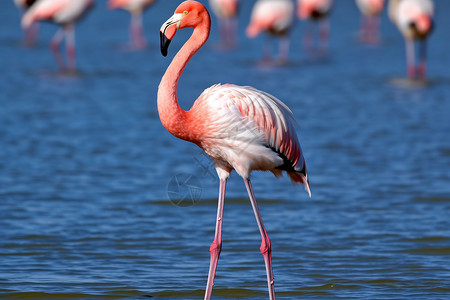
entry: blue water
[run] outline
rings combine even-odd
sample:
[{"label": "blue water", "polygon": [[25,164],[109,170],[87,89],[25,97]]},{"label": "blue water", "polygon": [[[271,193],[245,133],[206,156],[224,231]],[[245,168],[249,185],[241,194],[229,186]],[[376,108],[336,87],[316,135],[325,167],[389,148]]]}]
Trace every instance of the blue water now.
[{"label": "blue water", "polygon": [[[10,0],[0,2],[0,298],[65,299],[202,299],[209,265],[209,246],[213,239],[218,183],[211,163],[196,146],[174,138],[161,126],[156,109],[157,86],[172,57],[190,34],[189,30],[178,32],[165,59],[159,53],[159,27],[172,14],[179,1],[160,1],[145,14],[145,30],[150,47],[138,53],[127,49],[128,17],[125,13],[106,11],[104,1],[97,1],[97,6],[77,29],[78,75],[58,73],[47,44],[57,27],[42,23],[38,46],[30,48],[22,46],[18,12]],[[448,37],[450,1],[437,1],[436,29],[430,40],[427,84],[413,84],[404,80],[405,68],[403,39],[384,14],[382,20],[382,43],[377,46],[363,46],[357,40],[359,16],[353,1],[338,1],[332,16],[330,54],[324,57],[310,57],[301,47],[301,36],[305,25],[299,22],[292,33],[291,62],[283,66],[261,66],[260,61],[264,39],[247,40],[244,34],[253,1],[243,1],[240,19],[239,47],[233,51],[219,51],[215,19],[209,42],[191,61],[180,81],[178,94],[181,106],[187,110],[203,89],[219,82],[254,86],[280,98],[291,108],[300,126],[299,136],[307,162],[313,198],[308,197],[302,186],[292,185],[286,177],[277,180],[270,174],[254,172],[252,180],[263,218],[272,241],[273,261],[277,299],[450,299],[450,62]],[[263,258],[259,251],[260,237],[242,180],[234,173],[228,184],[224,216],[223,246],[213,293],[214,299],[268,299]],[[190,178],[193,189],[175,190],[174,181]]]}]

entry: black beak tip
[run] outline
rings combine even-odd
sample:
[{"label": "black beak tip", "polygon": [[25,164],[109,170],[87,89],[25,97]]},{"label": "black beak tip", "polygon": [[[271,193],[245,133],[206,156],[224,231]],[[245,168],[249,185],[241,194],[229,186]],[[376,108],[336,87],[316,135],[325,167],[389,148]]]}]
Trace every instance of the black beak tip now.
[{"label": "black beak tip", "polygon": [[160,39],[161,49],[161,53],[165,58],[167,55],[168,51],[167,51],[170,44],[171,40],[167,38],[163,32],[160,32]]}]

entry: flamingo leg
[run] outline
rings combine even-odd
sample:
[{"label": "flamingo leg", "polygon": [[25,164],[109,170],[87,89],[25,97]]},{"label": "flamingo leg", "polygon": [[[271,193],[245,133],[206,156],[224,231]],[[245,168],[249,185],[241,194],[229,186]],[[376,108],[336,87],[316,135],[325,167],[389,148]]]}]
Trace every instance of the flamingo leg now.
[{"label": "flamingo leg", "polygon": [[65,65],[63,58],[60,51],[59,46],[61,42],[65,35],[65,33],[63,29],[59,29],[54,36],[51,41],[50,46],[52,52],[56,62],[58,66],[61,70],[64,69]]},{"label": "flamingo leg", "polygon": [[366,16],[362,14],[361,17],[360,37],[360,40],[364,42],[365,41],[367,41],[368,37],[368,20]]},{"label": "flamingo leg", "polygon": [[263,62],[268,62],[272,60],[273,52],[273,48],[272,44],[273,40],[271,35],[269,34],[267,34],[265,44],[263,48]]},{"label": "flamingo leg", "polygon": [[414,42],[415,41],[411,40],[406,39],[406,50],[407,68],[408,76],[411,80],[412,79],[414,78],[416,74],[415,65],[415,51],[414,46],[415,48]]},{"label": "flamingo leg", "polygon": [[326,18],[320,22],[319,25],[318,41],[319,47],[320,48],[325,51],[327,51],[329,46],[329,31],[330,33],[329,24],[329,20],[330,19]]},{"label": "flamingo leg", "polygon": [[314,27],[311,21],[307,21],[306,24],[305,32],[303,36],[303,44],[305,48],[309,51],[311,51],[314,47]]},{"label": "flamingo leg", "polygon": [[31,46],[35,45],[39,29],[39,24],[38,22],[34,22],[29,28],[25,29],[25,38],[24,40],[25,46]]},{"label": "flamingo leg", "polygon": [[262,254],[264,258],[266,268],[268,287],[270,300],[275,300],[274,283],[274,279],[272,267],[271,246],[271,242],[268,235],[263,223],[257,204],[251,184],[250,179],[244,179],[244,180],[253,209],[258,225],[261,234],[262,240],[260,249]]},{"label": "flamingo leg", "polygon": [[131,17],[130,32],[134,45],[137,49],[141,49],[145,47],[146,43],[145,37],[144,37],[142,25],[142,12],[138,12],[136,13],[132,13]]},{"label": "flamingo leg", "polygon": [[76,61],[75,40],[75,30],[73,26],[68,26],[70,27],[65,28],[66,41],[67,61],[68,70],[71,71],[75,71],[76,69]]},{"label": "flamingo leg", "polygon": [[220,180],[219,194],[216,224],[214,240],[210,247],[210,251],[211,257],[207,285],[205,293],[205,300],[209,300],[211,297],[217,265],[222,245],[222,223],[224,203],[225,194],[226,186],[226,179],[224,180]]},{"label": "flamingo leg", "polygon": [[426,40],[424,40],[420,42],[419,55],[419,64],[417,68],[417,72],[419,77],[424,80],[426,77],[426,59],[427,53]]},{"label": "flamingo leg", "polygon": [[279,41],[279,51],[278,58],[279,62],[283,63],[288,61],[289,53],[290,42],[289,37],[288,35],[285,35],[281,37]]}]

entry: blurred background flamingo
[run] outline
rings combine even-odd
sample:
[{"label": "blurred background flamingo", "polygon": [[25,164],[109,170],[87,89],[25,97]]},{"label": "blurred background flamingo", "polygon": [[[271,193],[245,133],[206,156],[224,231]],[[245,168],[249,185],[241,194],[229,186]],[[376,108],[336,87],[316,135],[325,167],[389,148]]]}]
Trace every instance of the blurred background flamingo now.
[{"label": "blurred background flamingo", "polygon": [[[75,49],[75,30],[74,32],[75,23],[86,14],[93,5],[93,0],[39,0],[25,13],[22,19],[22,28],[29,28],[34,22],[41,21],[51,21],[61,26],[51,41],[50,45],[56,61],[61,70],[64,70],[72,72],[76,70]],[[64,38],[66,39],[67,64],[65,63],[62,55],[59,49],[59,45]]]},{"label": "blurred background flamingo", "polygon": [[371,43],[378,43],[380,39],[380,16],[383,10],[384,6],[384,0],[356,0],[356,3],[361,13],[361,18],[360,39],[362,42]]},{"label": "blurred background flamingo", "polygon": [[[251,38],[258,36],[261,32],[265,32],[270,39],[275,36],[279,37],[279,47],[278,60],[285,63],[288,59],[289,53],[289,32],[293,26],[294,18],[294,3],[290,0],[258,0],[255,4],[252,10],[250,22],[246,30],[247,36]],[[273,57],[271,41],[267,41],[263,51],[263,60],[267,61]]]},{"label": "blurred background flamingo", "polygon": [[226,49],[229,48],[233,48],[237,44],[237,40],[238,34],[237,35],[238,25],[237,16],[238,12],[239,0],[209,0],[209,5],[212,11],[216,17],[218,21],[219,31],[221,42],[222,47]]},{"label": "blurred background flamingo", "polygon": [[307,49],[311,50],[315,48],[314,43],[314,32],[317,23],[318,28],[318,32],[317,47],[322,48],[322,50],[328,49],[329,37],[329,20],[328,16],[332,7],[333,0],[298,0],[297,14],[300,19],[308,21],[306,25],[305,33],[303,39],[304,44]]},{"label": "blurred background flamingo", "polygon": [[[389,13],[391,20],[395,23],[405,39],[406,48],[407,73],[409,78],[414,79],[419,79],[424,80],[426,77],[426,41],[433,28],[434,4],[432,0],[391,0]],[[419,54],[419,62],[416,66],[415,43],[418,40]]]},{"label": "blurred background flamingo", "polygon": [[[39,26],[37,22],[24,30],[25,37],[24,38],[24,44],[27,46],[31,46],[35,44],[39,29]],[[23,15],[37,0],[14,0],[15,5],[16,5]]]},{"label": "blurred background flamingo", "polygon": [[131,16],[130,27],[130,37],[132,45],[137,49],[143,49],[146,45],[146,40],[143,31],[142,21],[142,17],[144,10],[151,6],[156,0],[110,0],[108,3],[108,7],[111,9],[120,9],[125,10],[129,12]]}]

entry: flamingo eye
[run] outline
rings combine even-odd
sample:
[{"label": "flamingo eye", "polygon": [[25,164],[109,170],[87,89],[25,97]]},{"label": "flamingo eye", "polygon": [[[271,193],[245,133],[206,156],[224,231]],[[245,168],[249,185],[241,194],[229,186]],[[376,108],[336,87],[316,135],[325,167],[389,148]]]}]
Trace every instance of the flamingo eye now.
[{"label": "flamingo eye", "polygon": [[186,15],[188,14],[188,11],[184,11],[183,14]]}]

